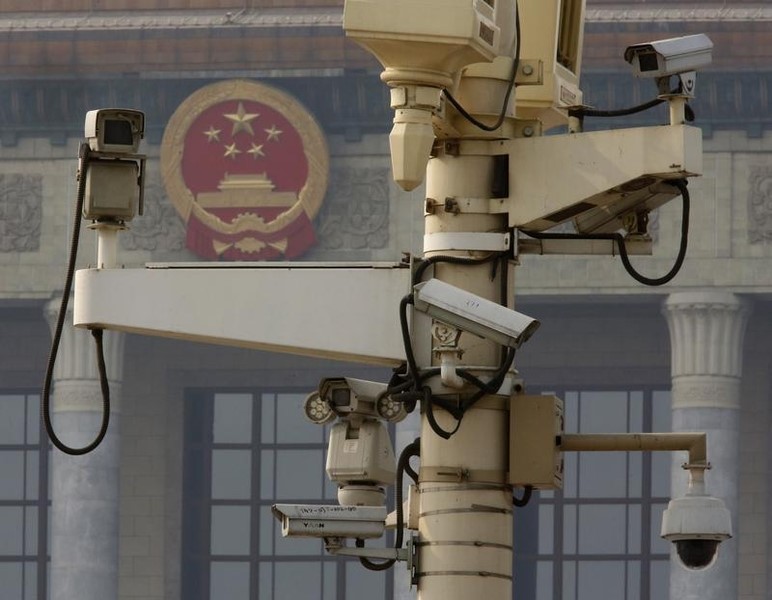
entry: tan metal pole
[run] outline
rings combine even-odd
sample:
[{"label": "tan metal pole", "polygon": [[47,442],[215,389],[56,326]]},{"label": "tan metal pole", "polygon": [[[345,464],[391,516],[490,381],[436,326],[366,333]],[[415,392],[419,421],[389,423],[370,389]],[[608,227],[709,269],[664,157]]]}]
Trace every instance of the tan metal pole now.
[{"label": "tan metal pole", "polygon": [[[420,500],[417,597],[421,600],[467,600],[474,597],[492,600],[510,600],[512,596],[512,489],[507,485],[508,431],[507,397],[485,396],[466,413],[457,432],[446,441],[432,430],[423,405],[421,442]],[[436,200],[425,218],[425,234],[462,232],[467,233],[506,232],[505,216],[474,212],[474,202],[465,202],[459,211],[445,209],[445,198],[487,198],[490,194],[492,158],[484,156],[455,156],[443,153],[431,160],[427,174],[427,197]],[[433,276],[497,303],[500,299],[502,267],[491,277],[493,264],[459,265],[440,262],[434,268]],[[467,333],[461,336],[463,355],[459,366],[497,369],[500,358],[500,347]],[[425,252],[426,257],[436,254],[481,258],[490,252],[470,250]],[[437,421],[444,429],[452,431],[457,423],[447,412],[436,410]]]}]

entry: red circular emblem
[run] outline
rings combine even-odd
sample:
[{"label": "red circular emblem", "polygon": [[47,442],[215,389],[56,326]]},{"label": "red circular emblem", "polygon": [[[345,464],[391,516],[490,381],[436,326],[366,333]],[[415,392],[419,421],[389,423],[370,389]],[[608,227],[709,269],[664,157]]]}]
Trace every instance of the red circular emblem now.
[{"label": "red circular emblem", "polygon": [[292,97],[274,88],[249,80],[235,80],[213,84],[199,90],[184,101],[171,117],[163,137],[161,151],[162,176],[170,199],[187,224],[187,247],[203,258],[233,260],[262,260],[299,257],[316,241],[312,221],[320,209],[327,186],[329,159],[323,134],[312,116]]}]

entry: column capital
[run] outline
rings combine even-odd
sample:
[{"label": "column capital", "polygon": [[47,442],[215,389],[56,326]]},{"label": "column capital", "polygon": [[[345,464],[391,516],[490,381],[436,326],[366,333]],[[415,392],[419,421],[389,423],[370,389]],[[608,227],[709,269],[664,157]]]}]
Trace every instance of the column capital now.
[{"label": "column capital", "polygon": [[[54,382],[73,381],[88,382],[98,380],[98,368],[93,337],[88,330],[76,328],[72,325],[72,297],[68,306],[67,315],[60,342],[54,373]],[[121,383],[123,378],[124,333],[112,332],[105,332],[103,343],[108,378],[112,385]],[[57,295],[44,305],[43,311],[53,336],[55,329],[62,297]]]},{"label": "column capital", "polygon": [[672,375],[675,385],[677,378],[694,376],[740,379],[742,372],[742,356],[744,333],[750,309],[748,302],[731,293],[718,291],[682,292],[670,294],[662,307],[670,330]]}]

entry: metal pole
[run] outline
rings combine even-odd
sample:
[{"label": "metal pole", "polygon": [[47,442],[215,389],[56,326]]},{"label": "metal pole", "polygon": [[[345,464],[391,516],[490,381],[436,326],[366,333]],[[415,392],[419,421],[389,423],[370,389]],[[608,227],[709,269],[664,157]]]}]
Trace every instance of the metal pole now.
[{"label": "metal pole", "polygon": [[[419,538],[418,557],[418,599],[423,600],[467,600],[472,597],[493,600],[510,600],[512,596],[512,490],[507,484],[508,434],[507,397],[485,396],[466,413],[456,433],[446,440],[434,433],[422,405]],[[425,222],[425,233],[482,233],[506,231],[505,216],[446,209],[445,198],[488,198],[491,188],[492,158],[485,156],[455,156],[442,152],[430,161],[427,176],[427,198],[441,200],[428,207]],[[494,271],[492,263],[470,266],[439,262],[434,269],[434,276],[490,300],[500,301],[502,269]],[[496,345],[469,334],[462,334],[460,343],[464,351],[460,364],[492,370],[499,366],[500,350]],[[490,252],[468,249],[426,251],[426,257],[436,254],[481,258]],[[435,410],[440,426],[451,432],[457,423],[447,412]]]}]

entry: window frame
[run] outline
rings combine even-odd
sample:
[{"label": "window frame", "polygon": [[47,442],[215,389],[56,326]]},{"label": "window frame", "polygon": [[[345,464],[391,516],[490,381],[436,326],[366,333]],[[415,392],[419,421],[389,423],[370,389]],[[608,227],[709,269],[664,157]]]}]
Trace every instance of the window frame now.
[{"label": "window frame", "polygon": [[[273,396],[276,404],[282,394],[306,395],[310,388],[297,386],[276,388],[251,387],[241,388],[223,386],[215,388],[194,388],[184,390],[183,432],[182,557],[182,596],[188,600],[210,600],[210,572],[212,563],[249,563],[249,598],[259,597],[261,567],[271,564],[271,579],[274,593],[276,589],[276,566],[280,564],[319,562],[322,587],[330,571],[329,565],[334,565],[335,600],[346,600],[346,572],[348,568],[365,569],[354,559],[326,554],[320,539],[318,552],[311,554],[276,554],[275,539],[277,523],[273,518],[272,554],[260,554],[260,511],[278,501],[290,503],[335,503],[336,496],[322,468],[319,474],[322,481],[322,498],[280,498],[276,497],[278,481],[274,481],[272,498],[263,498],[260,492],[262,451],[274,451],[273,468],[277,468],[277,452],[285,450],[319,450],[326,461],[328,424],[319,442],[282,442],[277,437],[278,410],[274,406],[271,441],[263,441],[262,404],[266,396]],[[215,450],[251,450],[250,499],[217,499],[212,497],[213,454]],[[249,506],[250,513],[249,554],[230,555],[212,554],[211,525],[212,508],[217,506]],[[249,443],[227,443],[213,441],[215,397],[221,394],[248,394],[252,396],[252,435]],[[384,599],[393,597],[393,577],[387,572],[383,575]],[[388,426],[393,439],[394,427]]]}]

